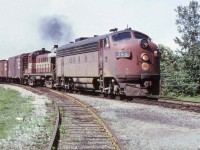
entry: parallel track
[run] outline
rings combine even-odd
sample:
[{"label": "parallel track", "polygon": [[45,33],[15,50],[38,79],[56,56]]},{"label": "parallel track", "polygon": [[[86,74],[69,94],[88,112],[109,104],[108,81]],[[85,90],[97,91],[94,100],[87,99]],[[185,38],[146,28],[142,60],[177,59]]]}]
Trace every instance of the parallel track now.
[{"label": "parallel track", "polygon": [[200,113],[200,103],[196,102],[183,101],[179,100],[169,99],[144,99],[136,98],[130,101],[128,101],[126,102],[137,103],[148,105],[155,105],[161,107],[173,109],[178,109],[178,110],[194,112]]},{"label": "parallel track", "polygon": [[[148,105],[153,105],[162,107],[167,108],[173,109],[177,109],[185,111],[195,112],[200,113],[200,101],[198,102],[184,101],[176,99],[156,98],[144,97],[125,97],[125,98],[121,100],[126,103],[136,103]],[[92,97],[96,97],[98,96],[93,94],[95,93],[89,92],[82,92],[83,95],[86,95]],[[102,98],[106,98],[113,99],[111,96],[111,98],[107,97],[102,97],[102,95],[99,96]],[[119,96],[118,96],[114,98],[116,100],[120,100]]]}]

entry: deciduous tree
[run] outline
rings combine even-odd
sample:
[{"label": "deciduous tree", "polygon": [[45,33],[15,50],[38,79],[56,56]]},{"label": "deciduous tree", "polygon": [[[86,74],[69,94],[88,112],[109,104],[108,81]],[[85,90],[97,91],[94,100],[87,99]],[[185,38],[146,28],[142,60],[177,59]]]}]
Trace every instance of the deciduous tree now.
[{"label": "deciduous tree", "polygon": [[175,41],[180,47],[179,55],[182,56],[182,59],[184,63],[183,66],[184,72],[188,73],[187,74],[187,80],[183,81],[186,82],[183,84],[188,84],[187,91],[188,94],[193,95],[199,93],[200,85],[199,76],[200,78],[200,6],[197,1],[191,1],[188,6],[178,6],[176,10],[175,11],[177,12],[177,16],[176,23],[179,34],[180,32],[180,37],[175,37]]}]

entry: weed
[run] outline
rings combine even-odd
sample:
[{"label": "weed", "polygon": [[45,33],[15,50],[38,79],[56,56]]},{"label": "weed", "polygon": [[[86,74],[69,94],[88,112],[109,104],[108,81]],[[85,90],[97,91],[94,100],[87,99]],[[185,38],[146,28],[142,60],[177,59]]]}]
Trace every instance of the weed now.
[{"label": "weed", "polygon": [[65,126],[64,125],[60,125],[60,132],[61,134],[65,134]]}]

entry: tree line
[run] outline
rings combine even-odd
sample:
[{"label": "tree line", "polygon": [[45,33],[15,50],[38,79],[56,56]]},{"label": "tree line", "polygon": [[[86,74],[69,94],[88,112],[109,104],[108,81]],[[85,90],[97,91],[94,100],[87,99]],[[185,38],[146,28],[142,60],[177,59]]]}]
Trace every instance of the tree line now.
[{"label": "tree line", "polygon": [[176,21],[177,29],[180,35],[174,39],[175,43],[179,45],[180,48],[176,50],[173,50],[168,47],[161,45],[159,47],[161,54],[161,94],[171,96],[193,96],[200,95],[200,6],[197,1],[191,0],[188,6],[178,6],[175,10],[177,14]]}]

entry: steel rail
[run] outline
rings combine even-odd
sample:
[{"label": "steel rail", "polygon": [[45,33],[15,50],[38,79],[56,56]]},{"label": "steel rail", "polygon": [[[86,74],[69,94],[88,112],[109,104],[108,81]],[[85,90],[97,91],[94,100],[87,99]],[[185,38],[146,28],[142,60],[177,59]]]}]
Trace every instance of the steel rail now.
[{"label": "steel rail", "polygon": [[60,121],[60,111],[56,103],[53,104],[55,104],[55,108],[57,113],[56,119],[56,123],[54,128],[54,132],[53,133],[50,141],[48,146],[47,150],[52,150],[53,148],[56,144],[56,138],[58,138],[58,133]]}]

